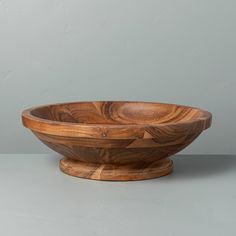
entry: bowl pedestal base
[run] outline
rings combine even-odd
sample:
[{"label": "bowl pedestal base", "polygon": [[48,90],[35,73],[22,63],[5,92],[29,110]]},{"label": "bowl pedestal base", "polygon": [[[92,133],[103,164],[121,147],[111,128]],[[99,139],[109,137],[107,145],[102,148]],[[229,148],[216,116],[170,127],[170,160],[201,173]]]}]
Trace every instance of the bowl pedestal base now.
[{"label": "bowl pedestal base", "polygon": [[121,165],[117,164],[107,164],[93,163],[83,162],[69,158],[65,158],[61,159],[60,164],[60,169],[65,173],[72,176],[83,178],[98,180],[124,181],[149,179],[156,178],[170,174],[173,170],[173,162],[168,158],[163,159],[150,163],[137,163]]}]

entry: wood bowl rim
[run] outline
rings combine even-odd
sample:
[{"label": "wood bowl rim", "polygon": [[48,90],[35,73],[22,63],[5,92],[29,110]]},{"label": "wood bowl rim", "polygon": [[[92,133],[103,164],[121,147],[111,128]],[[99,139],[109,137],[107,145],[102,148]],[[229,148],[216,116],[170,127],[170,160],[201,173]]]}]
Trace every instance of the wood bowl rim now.
[{"label": "wood bowl rim", "polygon": [[[150,137],[144,135],[145,129],[150,128],[155,128],[174,127],[179,126],[186,125],[190,126],[195,123],[202,123],[202,130],[208,129],[211,125],[212,118],[212,114],[209,112],[200,108],[171,103],[139,101],[122,101],[119,100],[115,101],[84,101],[68,102],[48,104],[36,106],[23,110],[21,118],[22,118],[22,122],[25,127],[37,132],[42,133],[60,136],[77,137],[95,138],[112,139],[145,139]],[[152,124],[154,123],[146,124],[95,124],[77,123],[57,121],[42,118],[32,115],[32,111],[36,109],[42,108],[47,106],[64,105],[74,104],[79,103],[94,103],[97,102],[109,102],[114,103],[118,102],[123,103],[142,103],[178,106],[189,108],[196,109],[202,113],[202,117],[192,119],[188,121],[168,122],[164,123]],[[117,133],[119,133],[119,137],[117,137]]]}]

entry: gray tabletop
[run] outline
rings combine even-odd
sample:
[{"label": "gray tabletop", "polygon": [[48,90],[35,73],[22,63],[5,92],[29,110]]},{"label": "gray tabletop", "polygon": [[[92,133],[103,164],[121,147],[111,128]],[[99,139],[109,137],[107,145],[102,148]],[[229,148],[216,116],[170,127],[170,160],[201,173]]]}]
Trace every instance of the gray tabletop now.
[{"label": "gray tabletop", "polygon": [[81,179],[65,175],[58,170],[59,155],[7,155],[1,154],[0,159],[0,183],[1,187],[0,202],[0,235],[45,236],[59,235],[112,236],[121,235],[152,236],[178,236],[221,235],[236,236],[236,156],[177,156],[173,158],[175,166],[174,174],[157,179],[132,182],[106,182]]}]

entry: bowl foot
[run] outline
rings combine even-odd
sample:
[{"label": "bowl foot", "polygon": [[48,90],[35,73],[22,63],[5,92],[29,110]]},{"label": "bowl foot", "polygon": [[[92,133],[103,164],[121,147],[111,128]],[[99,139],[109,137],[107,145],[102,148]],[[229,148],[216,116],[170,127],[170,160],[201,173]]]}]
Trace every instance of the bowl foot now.
[{"label": "bowl foot", "polygon": [[138,163],[123,165],[114,164],[110,164],[88,163],[79,161],[68,158],[63,158],[60,162],[60,169],[65,173],[69,175],[84,178],[98,180],[124,181],[149,179],[156,178],[170,174],[173,170],[173,162],[168,158],[163,159],[157,161],[153,163]]}]

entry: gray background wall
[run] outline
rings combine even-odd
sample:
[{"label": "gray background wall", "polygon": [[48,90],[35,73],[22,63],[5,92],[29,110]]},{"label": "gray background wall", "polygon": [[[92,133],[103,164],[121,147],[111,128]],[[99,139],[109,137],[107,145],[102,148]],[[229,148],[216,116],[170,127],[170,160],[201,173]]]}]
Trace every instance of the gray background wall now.
[{"label": "gray background wall", "polygon": [[196,106],[209,110],[214,114],[213,127],[205,133],[188,148],[183,152],[198,154],[236,154],[236,128],[235,124],[236,108],[235,104],[236,98],[235,92],[236,86],[236,39],[235,16],[236,1],[224,0],[181,0],[177,1],[171,0],[160,1],[156,0],[102,0],[98,1],[84,0],[29,0],[13,1],[0,0],[0,153],[46,153],[51,151],[43,145],[28,131],[22,127],[20,117],[22,109],[38,104],[82,100],[136,100],[170,102]]}]

